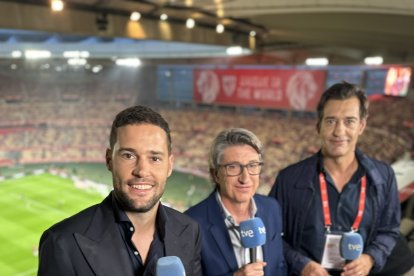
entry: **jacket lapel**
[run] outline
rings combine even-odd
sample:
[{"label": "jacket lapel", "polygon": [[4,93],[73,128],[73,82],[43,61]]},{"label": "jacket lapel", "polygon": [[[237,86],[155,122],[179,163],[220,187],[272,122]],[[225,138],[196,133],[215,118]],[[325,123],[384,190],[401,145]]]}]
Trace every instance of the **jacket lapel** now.
[{"label": "jacket lapel", "polygon": [[220,251],[222,256],[226,261],[228,266],[233,269],[233,268],[237,267],[237,262],[228,232],[228,230],[223,219],[222,212],[215,197],[215,192],[214,192],[209,195],[207,209],[208,215],[208,219],[210,223],[210,227],[208,230],[211,235],[215,241],[217,247]]},{"label": "jacket lapel", "polygon": [[124,245],[116,224],[111,204],[111,196],[108,196],[101,204],[98,208],[87,231],[83,234],[79,233],[74,234],[76,240],[85,258],[96,275],[124,275],[133,276],[128,268],[130,267],[129,261],[129,256]]}]

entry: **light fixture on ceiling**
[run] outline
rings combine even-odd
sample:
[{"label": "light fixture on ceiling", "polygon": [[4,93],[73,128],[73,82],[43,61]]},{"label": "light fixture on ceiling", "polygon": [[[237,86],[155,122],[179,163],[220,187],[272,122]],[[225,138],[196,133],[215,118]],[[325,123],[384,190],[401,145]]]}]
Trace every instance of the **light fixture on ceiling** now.
[{"label": "light fixture on ceiling", "polygon": [[140,59],[138,58],[120,58],[115,60],[116,65],[120,66],[133,67],[139,67],[142,63]]},{"label": "light fixture on ceiling", "polygon": [[216,32],[221,34],[222,33],[224,32],[225,28],[223,24],[218,24],[216,27]]},{"label": "light fixture on ceiling", "polygon": [[64,57],[67,58],[88,58],[90,55],[89,51],[64,51],[63,54]]},{"label": "light fixture on ceiling", "polygon": [[315,58],[308,58],[305,60],[305,64],[309,66],[325,66],[329,64],[329,60],[327,58],[323,57],[319,57]]},{"label": "light fixture on ceiling", "polygon": [[160,15],[160,20],[165,21],[168,19],[168,15],[164,13]]},{"label": "light fixture on ceiling", "polygon": [[18,50],[14,50],[13,52],[12,50],[11,56],[14,58],[18,58],[22,57],[22,52]]},{"label": "light fixture on ceiling", "polygon": [[51,7],[52,11],[54,11],[58,12],[63,10],[64,6],[64,2],[60,0],[52,0],[51,3]]},{"label": "light fixture on ceiling", "polygon": [[139,21],[141,17],[141,14],[138,12],[135,11],[131,13],[130,18],[131,21]]},{"label": "light fixture on ceiling", "polygon": [[28,59],[35,59],[50,58],[51,56],[51,52],[46,50],[26,50],[25,53],[25,57]]},{"label": "light fixture on ceiling", "polygon": [[373,56],[371,57],[367,57],[364,59],[364,63],[367,65],[379,65],[383,64],[383,57],[381,56]]},{"label": "light fixture on ceiling", "polygon": [[239,46],[231,46],[226,49],[226,54],[231,56],[240,55],[243,53],[243,48]]},{"label": "light fixture on ceiling", "polygon": [[190,29],[194,28],[195,24],[195,20],[191,18],[188,18],[186,21],[186,26],[189,30]]},{"label": "light fixture on ceiling", "polygon": [[72,66],[83,66],[87,64],[87,60],[84,58],[69,58],[67,61],[68,64]]}]

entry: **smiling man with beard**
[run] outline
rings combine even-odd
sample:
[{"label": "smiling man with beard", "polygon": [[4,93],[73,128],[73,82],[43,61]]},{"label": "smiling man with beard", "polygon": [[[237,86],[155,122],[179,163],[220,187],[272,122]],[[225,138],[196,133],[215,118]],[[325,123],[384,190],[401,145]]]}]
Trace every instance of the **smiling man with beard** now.
[{"label": "smiling man with beard", "polygon": [[106,163],[108,170],[112,172],[113,184],[114,189],[102,203],[88,208],[75,215],[56,224],[44,232],[40,240],[38,275],[154,275],[158,258],[168,256],[178,256],[184,264],[186,275],[201,275],[200,253],[201,249],[201,238],[198,224],[187,216],[161,204],[160,199],[163,194],[167,179],[171,175],[173,166],[173,156],[171,152],[171,138],[168,123],[157,113],[151,109],[143,106],[136,106],[124,110],[117,115],[112,126],[109,140],[110,146],[106,152]]}]

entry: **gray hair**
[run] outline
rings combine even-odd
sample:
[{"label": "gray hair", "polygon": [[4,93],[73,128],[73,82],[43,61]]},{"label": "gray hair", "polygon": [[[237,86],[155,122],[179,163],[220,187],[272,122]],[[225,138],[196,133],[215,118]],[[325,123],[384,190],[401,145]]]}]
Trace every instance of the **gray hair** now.
[{"label": "gray hair", "polygon": [[218,170],[219,164],[222,158],[224,150],[229,146],[236,145],[248,145],[255,149],[259,155],[260,161],[263,161],[263,148],[261,142],[255,134],[250,131],[246,129],[240,128],[234,128],[222,131],[214,139],[210,149],[209,158],[209,166],[210,176],[213,182],[215,182],[214,179],[213,174]]}]

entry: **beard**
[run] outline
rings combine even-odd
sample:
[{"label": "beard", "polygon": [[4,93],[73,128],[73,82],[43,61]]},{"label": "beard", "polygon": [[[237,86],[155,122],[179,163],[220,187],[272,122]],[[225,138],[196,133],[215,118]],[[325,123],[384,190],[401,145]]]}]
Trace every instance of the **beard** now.
[{"label": "beard", "polygon": [[[130,198],[127,193],[126,193],[119,187],[127,184],[121,184],[119,185],[114,185],[114,194],[118,202],[122,207],[125,211],[141,213],[145,213],[149,211],[159,202],[161,197],[162,197],[163,193],[156,193],[147,201],[143,204],[138,205],[134,200],[135,199]],[[156,185],[159,186],[158,182]]]}]

